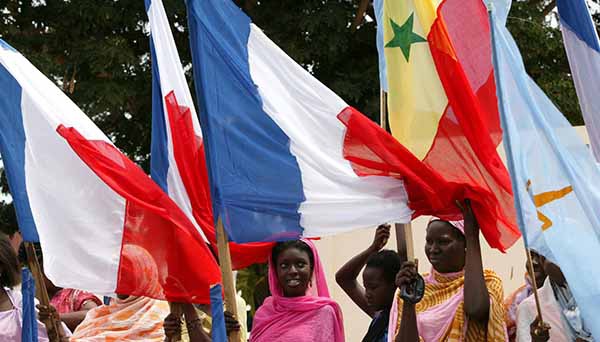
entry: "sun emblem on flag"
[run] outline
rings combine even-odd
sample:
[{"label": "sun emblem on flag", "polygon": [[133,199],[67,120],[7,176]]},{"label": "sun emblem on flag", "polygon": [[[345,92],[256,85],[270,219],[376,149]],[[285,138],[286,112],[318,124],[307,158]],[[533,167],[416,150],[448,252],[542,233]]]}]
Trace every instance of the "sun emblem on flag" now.
[{"label": "sun emblem on flag", "polygon": [[[558,190],[543,192],[535,196],[531,190],[531,180],[527,180],[526,189],[530,195],[537,209],[547,204],[560,199],[566,196],[573,191],[572,186],[568,186]],[[549,229],[553,224],[552,220],[546,216],[540,211],[536,209],[538,218],[542,223],[542,231]]]}]

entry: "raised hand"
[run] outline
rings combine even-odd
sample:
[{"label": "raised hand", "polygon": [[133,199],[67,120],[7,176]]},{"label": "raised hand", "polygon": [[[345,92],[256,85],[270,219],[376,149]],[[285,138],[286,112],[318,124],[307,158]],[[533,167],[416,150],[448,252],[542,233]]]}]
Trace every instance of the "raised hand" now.
[{"label": "raised hand", "polygon": [[372,251],[378,251],[384,248],[388,241],[390,236],[390,230],[391,226],[388,224],[384,224],[379,226],[376,230],[373,242],[369,248]]},{"label": "raised hand", "polygon": [[470,237],[478,237],[479,233],[479,227],[471,206],[471,201],[465,198],[464,203],[457,201],[457,205],[460,209],[463,215],[464,222],[465,228],[465,237],[469,238]]}]

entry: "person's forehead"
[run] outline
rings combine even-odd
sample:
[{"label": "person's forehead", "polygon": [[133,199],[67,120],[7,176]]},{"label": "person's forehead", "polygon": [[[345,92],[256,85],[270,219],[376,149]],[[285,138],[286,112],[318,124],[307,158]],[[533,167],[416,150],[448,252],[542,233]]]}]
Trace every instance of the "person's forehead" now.
[{"label": "person's forehead", "polygon": [[454,236],[454,230],[456,230],[457,229],[450,224],[450,223],[443,221],[432,221],[428,226],[426,230],[427,236],[428,237],[436,236],[438,237],[447,236],[445,235],[452,237]]},{"label": "person's forehead", "polygon": [[279,256],[279,259],[286,258],[309,258],[308,252],[295,247],[291,247],[282,251]]},{"label": "person's forehead", "polygon": [[383,278],[384,270],[381,268],[377,267],[367,266],[363,271],[363,280],[366,281],[377,281]]}]

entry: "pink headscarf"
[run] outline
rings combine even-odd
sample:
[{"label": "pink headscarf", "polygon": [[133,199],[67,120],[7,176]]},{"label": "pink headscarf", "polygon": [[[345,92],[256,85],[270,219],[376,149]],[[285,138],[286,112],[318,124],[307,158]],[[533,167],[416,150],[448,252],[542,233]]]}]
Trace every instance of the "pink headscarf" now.
[{"label": "pink headscarf", "polygon": [[429,222],[430,223],[434,221],[442,221],[450,223],[451,225],[457,229],[464,235],[465,225],[464,220],[454,220],[456,221],[449,220],[445,220],[438,217],[432,216]]},{"label": "pink headscarf", "polygon": [[[250,338],[250,342],[269,341],[281,340],[281,336],[291,335],[295,336],[295,341],[311,341],[322,340],[325,335],[330,336],[329,341],[344,342],[344,334],[342,313],[338,304],[330,297],[322,265],[316,248],[310,240],[301,239],[311,248],[314,258],[314,269],[311,283],[305,296],[297,297],[284,297],[277,275],[275,262],[269,255],[269,286],[272,296],[268,297],[256,312]],[[327,323],[331,321],[331,310],[334,313],[334,324]],[[328,306],[330,310],[320,310]],[[324,317],[315,317],[320,315]]]}]

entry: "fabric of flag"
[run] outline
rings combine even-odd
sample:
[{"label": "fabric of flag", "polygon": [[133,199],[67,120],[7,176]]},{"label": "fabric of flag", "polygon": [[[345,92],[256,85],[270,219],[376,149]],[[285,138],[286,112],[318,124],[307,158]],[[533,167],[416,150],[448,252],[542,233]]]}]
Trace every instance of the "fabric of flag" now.
[{"label": "fabric of flag", "polygon": [[[153,82],[153,96],[151,160],[151,176],[161,187],[179,206],[209,244],[216,255],[218,252],[208,177],[202,133],[191,95],[162,1],[158,0],[145,0],[146,8],[150,23]],[[241,245],[230,242],[230,252],[234,269],[243,268],[255,263],[266,262],[272,247],[272,243],[257,243]]]},{"label": "fabric of flag", "polygon": [[589,135],[591,147],[596,159],[600,162],[600,95],[600,51],[600,43],[595,26],[585,0],[556,0],[560,19],[560,25],[563,36],[563,40],[567,54],[580,105]]},{"label": "fabric of flag", "polygon": [[362,175],[393,175],[405,181],[410,207],[417,215],[433,215],[452,220],[458,219],[461,214],[455,201],[470,198],[483,234],[492,247],[503,250],[511,246],[520,236],[516,223],[509,175],[496,150],[502,138],[497,108],[491,53],[490,32],[486,8],[481,0],[423,0],[407,1],[385,0],[383,13],[384,35],[388,88],[389,122],[394,139],[367,120],[359,117],[343,117],[348,129],[346,137],[346,155]]},{"label": "fabric of flag", "polygon": [[[0,99],[0,150],[17,214],[20,229],[25,241],[37,241],[37,235],[43,249],[45,274],[59,287],[76,288],[102,295],[115,293],[144,296],[178,302],[209,303],[209,285],[220,282],[219,268],[201,236],[178,206],[136,165],[118,150],[90,119],[57,87],[20,54],[0,39],[0,87],[3,95]],[[193,259],[194,267],[187,266]]]},{"label": "fabric of flag", "polygon": [[494,59],[498,86],[498,96],[504,131],[504,143],[511,175],[519,225],[523,231],[526,246],[535,250],[560,266],[578,305],[584,321],[584,328],[594,336],[600,336],[600,270],[595,262],[600,258],[600,172],[591,153],[578,135],[576,131],[542,91],[527,74],[519,51],[508,30],[497,20],[493,20]]},{"label": "fabric of flag", "polygon": [[210,288],[211,308],[211,314],[212,322],[211,333],[212,341],[219,342],[225,342],[228,340],[227,335],[224,314],[223,302],[222,297],[222,288],[220,285],[216,285]]},{"label": "fabric of flag", "polygon": [[237,242],[264,241],[295,239],[301,236],[324,236],[360,228],[374,227],[385,222],[409,222],[411,213],[402,181],[391,177],[359,177],[343,155],[345,126],[336,118],[340,113],[356,111],[283,52],[231,1],[215,0],[191,0],[187,2],[194,75],[207,154],[212,197],[216,214],[220,215],[231,238]]},{"label": "fabric of flag", "polygon": [[38,326],[37,315],[35,307],[35,283],[29,268],[22,268],[21,288],[22,296],[22,313],[23,317],[22,321],[21,340],[23,342],[38,342]]}]

